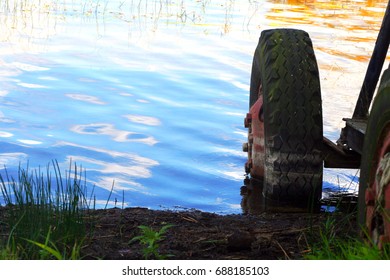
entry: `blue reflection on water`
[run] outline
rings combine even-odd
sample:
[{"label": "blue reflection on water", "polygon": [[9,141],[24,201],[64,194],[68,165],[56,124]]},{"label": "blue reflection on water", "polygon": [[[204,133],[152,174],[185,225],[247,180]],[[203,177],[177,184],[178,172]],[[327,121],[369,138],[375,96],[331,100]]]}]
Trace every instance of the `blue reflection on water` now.
[{"label": "blue reflection on water", "polygon": [[[246,85],[247,75],[235,76],[234,66],[216,61],[206,53],[192,55],[192,51],[187,50],[185,55],[181,54],[182,45],[159,46],[167,49],[171,54],[161,55],[159,51],[149,51],[128,45],[128,38],[115,38],[119,48],[100,46],[98,41],[77,40],[80,34],[65,43],[58,34],[51,39],[54,45],[64,43],[60,51],[49,51],[36,54],[9,55],[2,58],[13,71],[4,83],[8,92],[3,98],[2,112],[7,121],[2,122],[3,140],[1,151],[9,173],[16,173],[19,160],[22,164],[28,160],[30,167],[45,165],[53,159],[57,160],[62,168],[66,169],[70,161],[80,164],[87,170],[87,180],[90,185],[96,185],[95,192],[97,199],[103,202],[107,197],[114,180],[114,198],[121,202],[123,193],[126,205],[156,208],[162,205],[166,207],[180,206],[212,211],[237,212],[239,197],[238,191],[243,175],[244,154],[239,152],[245,133],[241,127],[243,110],[246,106],[246,91],[233,85],[232,80]],[[88,53],[88,49],[99,49],[98,53]],[[222,72],[214,70],[220,67],[226,67]],[[94,28],[94,24],[90,24],[89,32]],[[227,80],[221,79],[220,75],[226,76]]]}]

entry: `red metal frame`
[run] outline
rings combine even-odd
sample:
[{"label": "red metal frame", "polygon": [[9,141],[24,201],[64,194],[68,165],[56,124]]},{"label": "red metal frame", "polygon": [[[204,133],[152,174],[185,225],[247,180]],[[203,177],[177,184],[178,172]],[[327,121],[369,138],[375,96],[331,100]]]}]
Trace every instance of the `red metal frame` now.
[{"label": "red metal frame", "polygon": [[264,123],[261,116],[262,115],[263,97],[259,92],[259,97],[255,103],[250,109],[250,111],[245,119],[245,125],[248,129],[248,145],[247,149],[243,148],[248,152],[248,160],[245,165],[246,172],[255,178],[262,178],[264,175],[264,160],[265,162],[264,153]]}]

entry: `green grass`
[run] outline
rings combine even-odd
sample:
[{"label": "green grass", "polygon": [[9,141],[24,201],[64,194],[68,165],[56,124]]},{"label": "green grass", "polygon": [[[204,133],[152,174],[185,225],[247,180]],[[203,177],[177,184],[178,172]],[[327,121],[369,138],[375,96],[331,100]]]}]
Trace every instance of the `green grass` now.
[{"label": "green grass", "polygon": [[349,239],[337,239],[330,241],[326,239],[322,240],[325,241],[321,247],[315,247],[311,253],[306,256],[306,259],[315,260],[386,260],[390,259],[390,254],[389,250],[380,250],[375,246],[367,243],[357,238],[353,238]]},{"label": "green grass", "polygon": [[352,229],[351,222],[352,218],[356,220],[356,212],[348,214],[342,213],[330,213],[328,217],[320,228],[310,232],[309,253],[305,255],[305,259],[312,260],[390,260],[390,246],[386,246],[381,250],[366,237],[360,236],[363,230]]},{"label": "green grass", "polygon": [[70,164],[69,172],[62,173],[57,162],[53,161],[46,169],[44,173],[39,169],[30,172],[28,168],[19,167],[17,178],[10,177],[6,169],[4,175],[0,173],[0,188],[5,204],[6,211],[1,220],[0,239],[0,259],[69,259],[80,258],[79,252],[84,240],[88,234],[85,220],[85,216],[94,204],[91,197],[86,197],[86,184],[81,170],[75,165]]}]

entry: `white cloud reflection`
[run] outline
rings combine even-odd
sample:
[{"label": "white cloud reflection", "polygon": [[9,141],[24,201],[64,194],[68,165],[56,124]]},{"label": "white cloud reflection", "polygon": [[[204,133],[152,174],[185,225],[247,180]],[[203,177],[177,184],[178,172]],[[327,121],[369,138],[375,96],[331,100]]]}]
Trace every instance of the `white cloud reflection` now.
[{"label": "white cloud reflection", "polygon": [[215,200],[215,204],[217,205],[221,205],[225,206],[229,209],[236,210],[241,210],[241,205],[239,204],[234,204],[225,202],[226,199],[220,198],[222,197],[217,197]]},{"label": "white cloud reflection", "polygon": [[138,123],[151,126],[156,126],[161,125],[161,121],[157,118],[148,116],[136,115],[132,115],[128,114],[130,115],[124,115],[124,117],[128,119],[130,121],[136,123]]},{"label": "white cloud reflection", "polygon": [[0,97],[3,97],[9,94],[9,91],[7,90],[0,90]]},{"label": "white cloud reflection", "polygon": [[87,102],[92,104],[101,105],[105,105],[106,103],[102,101],[98,98],[94,96],[81,94],[74,94],[70,93],[65,95],[70,98],[75,100]]},{"label": "white cloud reflection", "polygon": [[81,145],[74,143],[62,141],[61,141],[54,145],[55,146],[59,147],[64,146],[68,146],[75,147],[95,152],[100,153],[106,154],[112,157],[117,158],[123,158],[128,160],[132,163],[150,167],[155,166],[160,164],[157,161],[131,153],[126,153],[110,150],[88,146]]},{"label": "white cloud reflection", "polygon": [[66,168],[69,162],[75,162],[82,165],[85,168],[87,172],[96,172],[100,175],[92,176],[87,176],[88,182],[98,187],[110,191],[114,182],[114,192],[116,193],[123,190],[137,192],[148,195],[154,195],[144,186],[140,183],[135,181],[137,179],[143,179],[151,177],[152,175],[150,168],[159,164],[157,161],[144,157],[135,154],[119,152],[110,150],[84,146],[67,142],[59,142],[54,146],[70,146],[108,155],[116,159],[108,161],[89,157],[69,154],[61,165]]},{"label": "white cloud reflection", "polygon": [[[147,178],[151,177],[151,172],[147,166],[138,164],[122,164],[113,162],[109,162],[95,159],[83,156],[71,155],[67,155],[68,159],[72,161],[79,162],[83,162],[88,163],[89,166],[88,170],[92,171],[92,170],[101,172],[102,173],[113,174],[118,173],[129,177],[142,178]],[[99,168],[94,168],[93,166],[97,167]]]},{"label": "white cloud reflection", "polygon": [[30,64],[17,62],[14,62],[10,65],[14,65],[13,66],[24,71],[30,72],[41,71],[45,71],[50,70],[49,68],[45,67],[38,66]]},{"label": "white cloud reflection", "polygon": [[88,179],[88,182],[98,187],[114,193],[117,194],[121,194],[122,191],[128,191],[135,192],[150,196],[153,196],[153,194],[149,192],[147,188],[141,184],[131,180],[128,178],[121,178],[117,176],[116,177],[110,176],[97,176],[94,180]]},{"label": "white cloud reflection", "polygon": [[0,137],[7,138],[14,136],[12,135],[14,134],[4,131],[0,131]]},{"label": "white cloud reflection", "polygon": [[33,88],[31,89],[36,88],[34,89],[43,88],[48,88],[47,86],[43,85],[36,84],[30,83],[19,82],[18,85],[26,88]]},{"label": "white cloud reflection", "polygon": [[0,168],[4,168],[4,166],[17,166],[19,165],[21,161],[25,161],[28,157],[28,155],[24,153],[0,153]]},{"label": "white cloud reflection", "polygon": [[31,145],[38,145],[43,143],[40,141],[31,140],[27,139],[18,139],[17,141],[24,144]]},{"label": "white cloud reflection", "polygon": [[77,125],[71,128],[71,131],[81,134],[100,135],[106,135],[111,136],[114,141],[119,142],[138,142],[152,146],[159,142],[155,138],[151,136],[141,135],[137,133],[123,130],[116,129],[113,124],[103,123],[91,123],[93,124],[81,125]]},{"label": "white cloud reflection", "polygon": [[12,123],[16,121],[6,118],[4,114],[0,111],[0,122],[7,123]]},{"label": "white cloud reflection", "polygon": [[237,181],[242,181],[244,178],[244,171],[241,171],[241,169],[236,169],[240,167],[235,167],[235,169],[233,169],[230,171],[220,171],[222,170],[216,171],[224,177]]}]

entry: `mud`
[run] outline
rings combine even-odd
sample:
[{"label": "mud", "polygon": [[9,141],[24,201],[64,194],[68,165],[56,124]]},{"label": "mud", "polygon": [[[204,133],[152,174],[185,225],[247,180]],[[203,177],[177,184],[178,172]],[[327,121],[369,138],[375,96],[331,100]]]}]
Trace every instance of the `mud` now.
[{"label": "mud", "polygon": [[[87,259],[143,259],[142,246],[137,242],[128,242],[134,237],[141,234],[138,226],[143,225],[148,226],[157,231],[165,225],[174,225],[166,232],[164,240],[160,242],[159,253],[166,256],[170,259],[178,259],[182,260],[193,259],[265,259],[269,260],[278,259],[304,259],[311,251],[313,242],[317,242],[319,234],[331,214],[333,219],[338,214],[320,213],[316,214],[304,213],[265,213],[257,215],[219,215],[211,213],[196,211],[158,211],[141,208],[96,210],[91,214],[92,224],[92,233],[82,250],[82,255]],[[352,217],[348,224],[348,228],[337,227],[337,235],[347,235],[356,230],[354,219]]]}]

